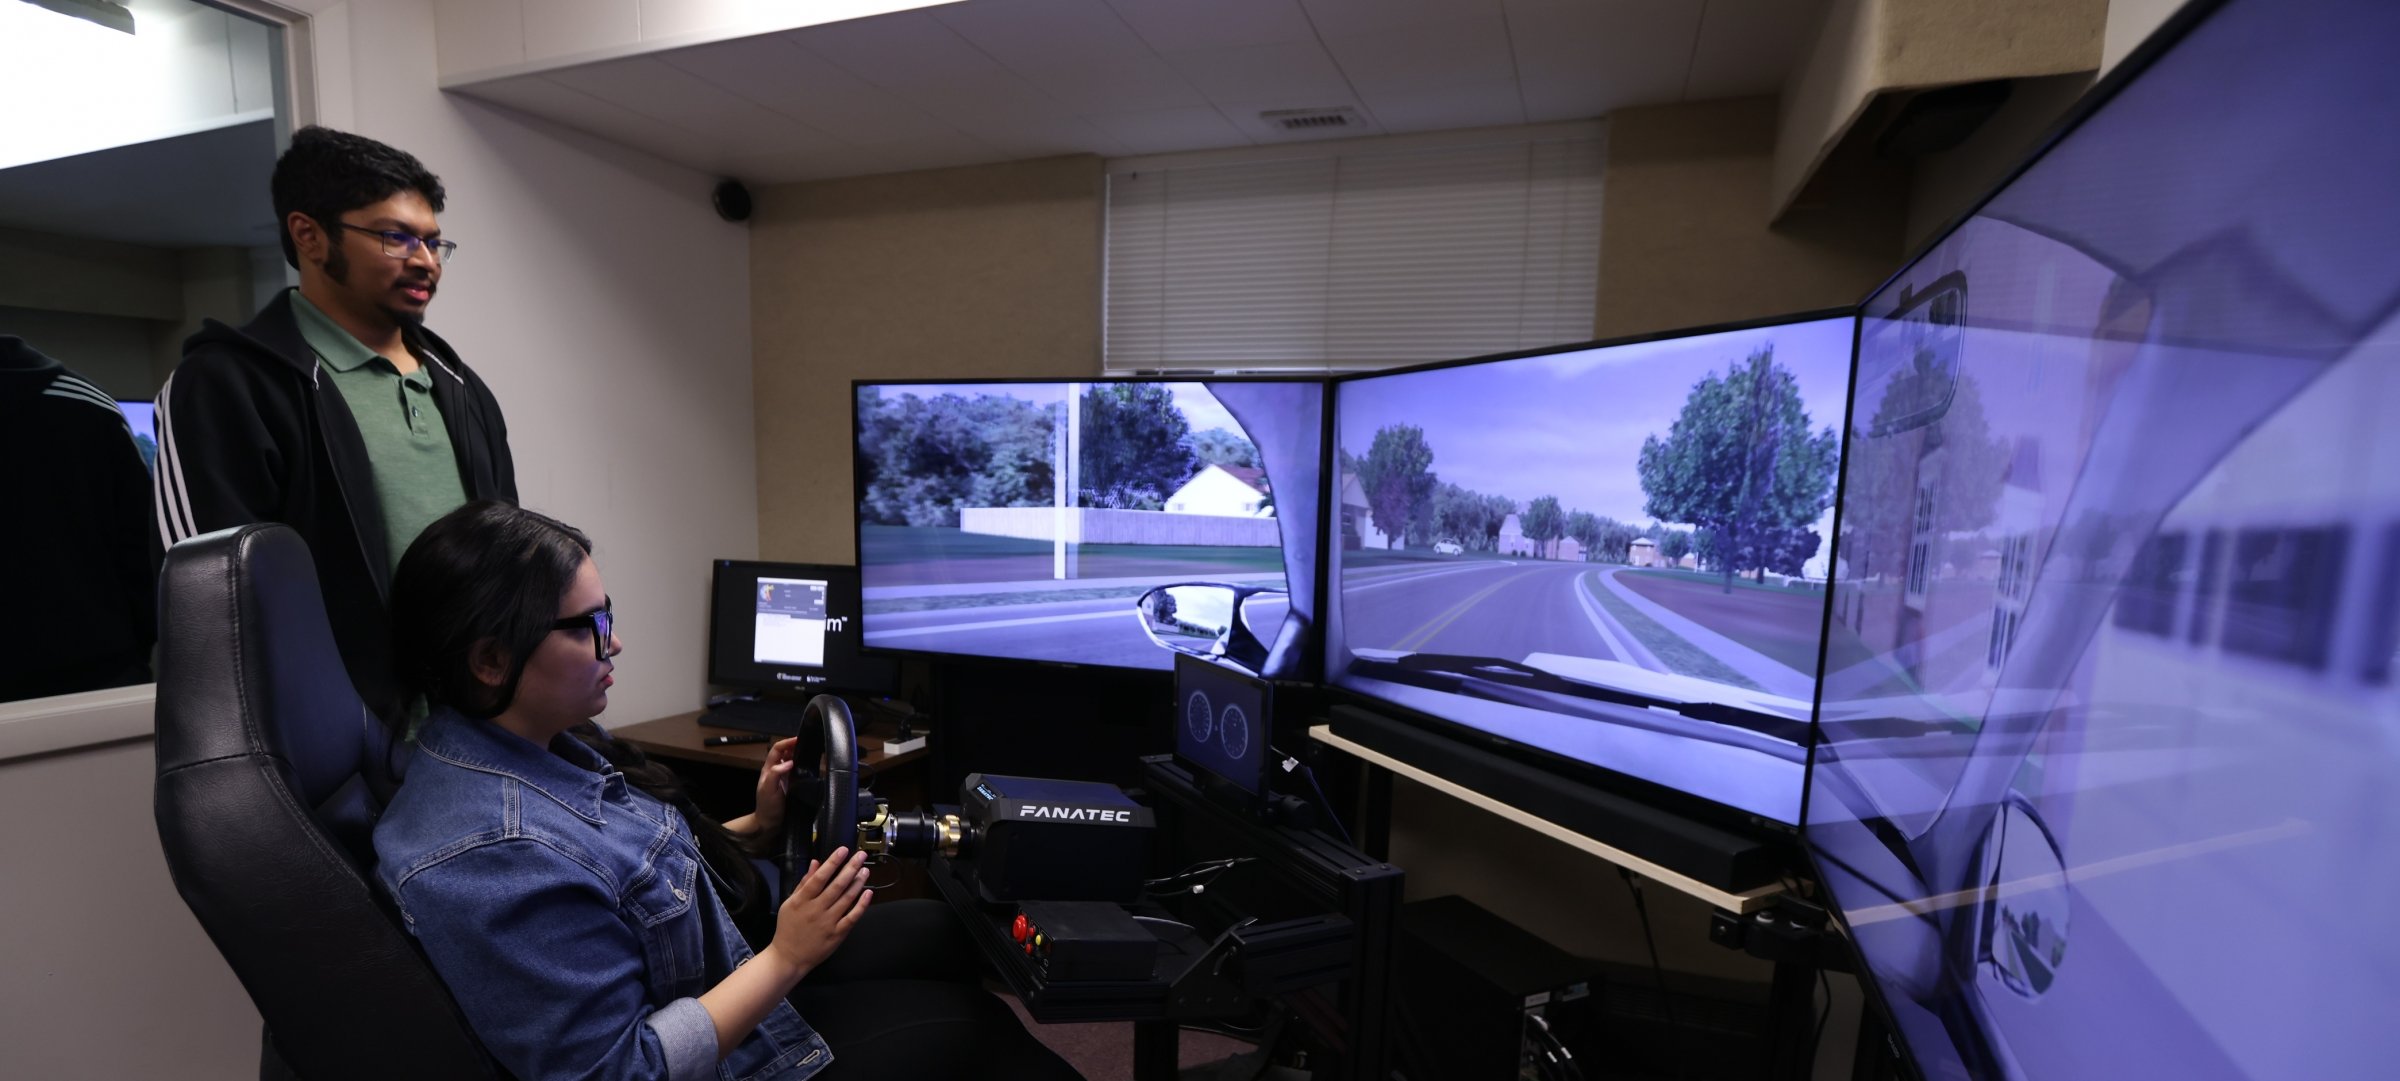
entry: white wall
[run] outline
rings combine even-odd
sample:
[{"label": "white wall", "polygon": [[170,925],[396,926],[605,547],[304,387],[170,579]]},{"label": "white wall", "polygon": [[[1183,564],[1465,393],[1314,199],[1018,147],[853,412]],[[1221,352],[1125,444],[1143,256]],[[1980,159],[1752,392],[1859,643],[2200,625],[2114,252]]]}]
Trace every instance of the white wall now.
[{"label": "white wall", "polygon": [[[631,722],[695,708],[702,690],[708,560],[757,552],[747,233],[708,210],[711,178],[473,102],[449,99],[436,90],[432,0],[288,1],[313,14],[316,120],[383,139],[416,154],[443,177],[452,197],[444,231],[463,245],[429,321],[490,381],[508,417],[524,501],[591,531],[628,640],[609,723]],[[255,1078],[257,1015],[170,887],[150,819],[152,759],[140,694],[129,704],[61,712],[62,699],[0,708],[0,994],[0,1075],[36,1077]]]}]

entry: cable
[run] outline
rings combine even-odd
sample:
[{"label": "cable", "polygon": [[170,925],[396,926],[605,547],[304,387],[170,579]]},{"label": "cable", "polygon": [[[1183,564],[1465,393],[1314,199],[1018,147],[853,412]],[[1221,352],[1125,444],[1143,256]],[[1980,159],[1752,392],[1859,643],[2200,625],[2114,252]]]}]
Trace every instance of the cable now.
[{"label": "cable", "polygon": [[1667,985],[1643,895],[1635,877],[1629,869],[1620,867],[1619,871],[1627,885],[1643,929],[1661,999],[1661,1008],[1665,1015],[1669,1030],[1671,1054],[1675,1062],[1676,1074],[1679,1079],[1686,1077],[1686,1065],[1682,1051],[1680,1026],[1677,1022],[1672,1004],[1672,997]]},{"label": "cable", "polygon": [[[1158,893],[1182,893],[1201,894],[1223,872],[1237,866],[1258,861],[1256,857],[1244,856],[1202,861],[1172,875],[1144,881],[1145,892]],[[1168,890],[1168,887],[1182,885],[1181,889]]]},{"label": "cable", "polygon": [[1345,844],[1356,847],[1351,836],[1334,810],[1332,802],[1319,784],[1311,766],[1301,762],[1298,768],[1320,800],[1319,804],[1327,820],[1333,824],[1342,837]]}]

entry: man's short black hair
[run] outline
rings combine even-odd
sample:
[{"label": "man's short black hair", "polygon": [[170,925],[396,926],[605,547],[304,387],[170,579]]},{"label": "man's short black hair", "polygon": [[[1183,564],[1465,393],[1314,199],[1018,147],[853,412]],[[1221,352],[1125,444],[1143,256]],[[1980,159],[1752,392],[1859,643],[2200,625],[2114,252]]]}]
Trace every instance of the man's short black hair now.
[{"label": "man's short black hair", "polygon": [[351,133],[311,125],[294,132],[290,146],[278,159],[270,185],[282,248],[289,265],[300,267],[288,224],[290,213],[303,212],[332,231],[343,213],[379,202],[407,189],[419,192],[437,214],[445,208],[445,193],[439,179],[414,156],[376,140]]}]

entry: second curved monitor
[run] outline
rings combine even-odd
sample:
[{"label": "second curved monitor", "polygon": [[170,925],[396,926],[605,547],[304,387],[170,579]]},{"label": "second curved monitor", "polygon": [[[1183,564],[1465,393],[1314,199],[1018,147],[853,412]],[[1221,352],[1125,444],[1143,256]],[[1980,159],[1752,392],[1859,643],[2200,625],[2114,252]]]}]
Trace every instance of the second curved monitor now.
[{"label": "second curved monitor", "polygon": [[1331,684],[1509,745],[1571,774],[1592,769],[1640,779],[1785,826],[1800,818],[1855,321],[1846,314],[1345,379],[1336,385],[1327,668]]}]

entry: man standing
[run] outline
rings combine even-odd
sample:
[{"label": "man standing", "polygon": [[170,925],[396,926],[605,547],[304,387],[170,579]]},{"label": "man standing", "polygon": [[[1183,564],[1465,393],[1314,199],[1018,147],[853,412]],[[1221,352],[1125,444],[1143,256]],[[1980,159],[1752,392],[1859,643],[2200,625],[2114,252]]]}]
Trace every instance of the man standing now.
[{"label": "man standing", "polygon": [[255,521],[284,522],[299,531],[311,549],[337,645],[361,697],[382,716],[397,713],[385,603],[392,571],[408,544],[430,521],[470,500],[518,497],[502,413],[484,383],[422,322],[456,244],[442,238],[436,217],[446,202],[441,182],[413,156],[372,139],[313,126],[297,131],[273,173],[272,194],[287,261],[300,271],[300,286],[283,292],[240,329],[212,321],[185,343],[183,359],[158,396],[159,455],[153,503],[161,548],[198,534]]}]

